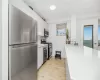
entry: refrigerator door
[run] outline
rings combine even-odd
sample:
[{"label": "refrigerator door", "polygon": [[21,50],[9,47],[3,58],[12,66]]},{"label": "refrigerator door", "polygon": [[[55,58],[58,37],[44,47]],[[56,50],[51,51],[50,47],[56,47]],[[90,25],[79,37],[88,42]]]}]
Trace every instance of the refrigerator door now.
[{"label": "refrigerator door", "polygon": [[9,6],[9,44],[11,45],[12,44],[16,44],[21,43],[21,31],[20,22],[19,9],[18,11],[15,7]]},{"label": "refrigerator door", "polygon": [[35,20],[32,19],[34,18],[32,18],[20,10],[15,7],[11,5],[9,5],[9,45],[16,44],[27,43],[36,42],[36,38],[37,28],[36,30],[37,24]]},{"label": "refrigerator door", "polygon": [[[16,46],[16,48],[11,46],[10,48],[9,46],[9,78],[10,78],[19,72],[20,72],[22,68],[21,64],[22,62],[21,63],[22,60],[21,55],[22,55],[21,51],[24,49]],[[11,80],[12,79],[10,79],[10,80]]]},{"label": "refrigerator door", "polygon": [[12,80],[12,77],[16,76],[16,75],[21,73],[24,69],[30,67],[28,66],[33,65],[31,72],[33,76],[33,78],[31,79],[38,80],[36,79],[37,77],[37,44],[22,44],[24,45],[20,45],[10,46],[9,49],[9,77],[10,79],[8,80]]},{"label": "refrigerator door", "polygon": [[25,14],[24,15],[21,11],[20,13],[20,16],[21,20],[20,18],[21,22],[20,27],[22,28],[21,31],[21,43],[29,43],[36,42],[36,28],[35,23],[36,25],[35,21],[36,20],[34,20]]}]

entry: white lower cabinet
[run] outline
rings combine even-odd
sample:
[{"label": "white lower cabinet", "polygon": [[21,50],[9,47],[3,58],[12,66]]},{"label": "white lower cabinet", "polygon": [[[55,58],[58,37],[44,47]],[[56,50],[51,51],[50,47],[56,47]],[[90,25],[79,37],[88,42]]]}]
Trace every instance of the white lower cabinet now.
[{"label": "white lower cabinet", "polygon": [[37,65],[37,69],[39,69],[43,63],[43,47],[38,47],[38,52],[37,63],[38,61]]}]

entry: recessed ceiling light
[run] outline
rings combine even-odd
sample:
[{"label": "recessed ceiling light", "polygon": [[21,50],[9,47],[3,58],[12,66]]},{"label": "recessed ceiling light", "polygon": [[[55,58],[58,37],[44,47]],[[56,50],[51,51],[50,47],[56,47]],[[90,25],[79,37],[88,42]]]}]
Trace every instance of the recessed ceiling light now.
[{"label": "recessed ceiling light", "polygon": [[56,8],[56,6],[55,5],[51,5],[50,8],[50,10],[55,10]]}]

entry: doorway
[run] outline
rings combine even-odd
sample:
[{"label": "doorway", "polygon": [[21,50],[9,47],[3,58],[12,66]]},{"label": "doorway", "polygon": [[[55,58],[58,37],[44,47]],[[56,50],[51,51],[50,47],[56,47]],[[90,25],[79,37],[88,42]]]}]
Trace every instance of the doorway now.
[{"label": "doorway", "polygon": [[100,24],[98,27],[98,50],[100,50]]},{"label": "doorway", "polygon": [[84,32],[83,30],[84,34],[83,32],[84,35],[83,38],[84,36],[83,41],[83,45],[88,47],[93,48],[93,25],[85,25],[84,28]]}]

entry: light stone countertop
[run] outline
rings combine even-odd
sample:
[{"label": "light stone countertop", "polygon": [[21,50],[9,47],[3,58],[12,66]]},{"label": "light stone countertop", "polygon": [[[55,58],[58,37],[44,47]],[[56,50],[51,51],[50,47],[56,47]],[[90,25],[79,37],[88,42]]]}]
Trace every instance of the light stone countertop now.
[{"label": "light stone countertop", "polygon": [[83,46],[66,45],[65,47],[66,53],[66,55],[68,66],[70,77],[72,80],[100,80],[100,51],[87,47]]},{"label": "light stone countertop", "polygon": [[38,48],[43,47],[49,46],[47,45],[49,44],[38,44]]}]

